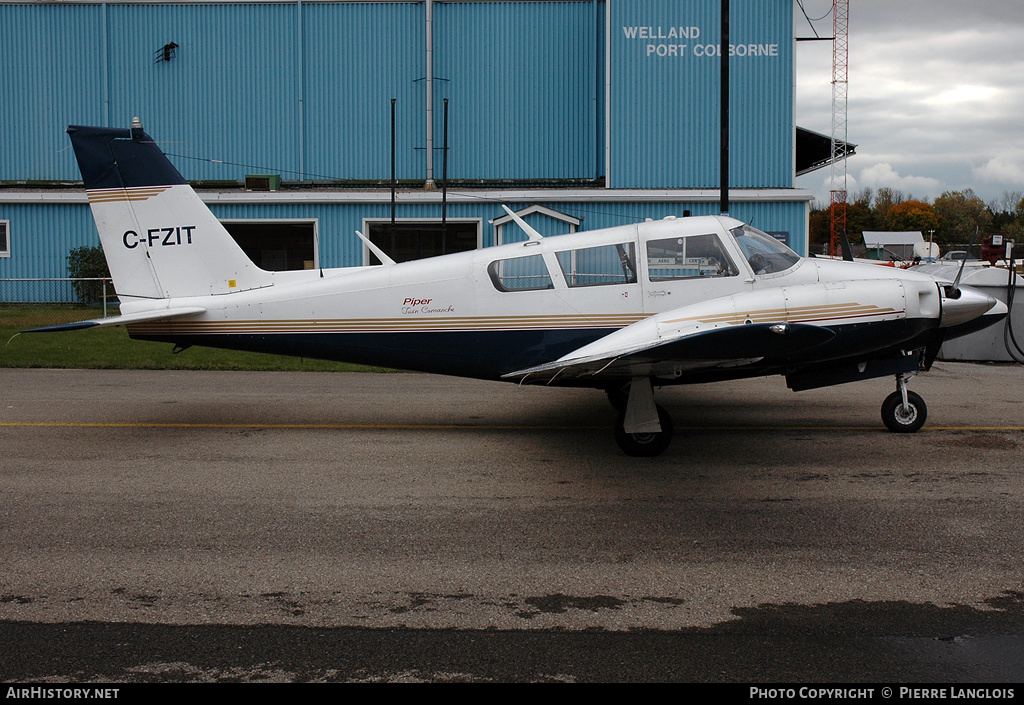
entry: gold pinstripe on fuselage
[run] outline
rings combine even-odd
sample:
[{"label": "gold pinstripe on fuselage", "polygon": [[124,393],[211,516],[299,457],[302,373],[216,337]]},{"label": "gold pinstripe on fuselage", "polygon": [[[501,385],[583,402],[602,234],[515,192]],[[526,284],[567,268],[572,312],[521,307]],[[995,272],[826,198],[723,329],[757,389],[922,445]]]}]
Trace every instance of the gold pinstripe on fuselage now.
[{"label": "gold pinstripe on fuselage", "polygon": [[250,320],[224,321],[191,321],[157,322],[132,325],[129,330],[136,333],[219,334],[314,333],[398,332],[517,330],[586,328],[622,328],[645,318],[645,314],[619,314],[587,316],[567,315],[448,317],[419,317],[399,318]]},{"label": "gold pinstripe on fuselage", "polygon": [[701,315],[664,320],[665,325],[688,322],[710,323],[743,324],[749,321],[753,323],[783,322],[794,323],[805,323],[902,314],[906,311],[852,302],[841,304],[769,309],[768,310],[741,312],[730,312],[714,315]]},{"label": "gold pinstripe on fuselage", "polygon": [[[328,333],[432,332],[623,328],[646,318],[648,314],[633,314],[494,316],[457,317],[453,316],[415,316],[391,318],[246,320],[196,321],[186,320],[144,323],[128,326],[133,333],[164,333],[205,335],[220,334]],[[838,304],[702,315],[665,320],[663,324],[695,323],[740,325],[749,321],[753,323],[781,322],[806,323],[904,314],[902,310],[855,303]]]}]

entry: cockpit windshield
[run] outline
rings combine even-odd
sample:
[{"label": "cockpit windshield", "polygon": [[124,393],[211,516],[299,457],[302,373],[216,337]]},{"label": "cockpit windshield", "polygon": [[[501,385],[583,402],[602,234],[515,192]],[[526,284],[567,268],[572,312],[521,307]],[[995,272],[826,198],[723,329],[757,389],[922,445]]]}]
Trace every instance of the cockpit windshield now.
[{"label": "cockpit windshield", "polygon": [[748,225],[732,228],[731,232],[755,274],[760,275],[780,272],[788,269],[796,264],[800,260],[800,256],[778,240],[767,234]]}]

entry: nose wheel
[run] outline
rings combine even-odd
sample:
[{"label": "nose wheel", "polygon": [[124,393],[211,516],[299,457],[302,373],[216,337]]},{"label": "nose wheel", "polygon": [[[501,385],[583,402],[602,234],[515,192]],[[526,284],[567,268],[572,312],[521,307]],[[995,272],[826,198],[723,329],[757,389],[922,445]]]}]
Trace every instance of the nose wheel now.
[{"label": "nose wheel", "polygon": [[897,390],[888,396],[884,401],[881,408],[881,414],[884,425],[892,432],[899,433],[912,433],[918,431],[925,423],[927,416],[927,408],[922,396],[906,389],[906,379],[900,374],[897,378]]}]

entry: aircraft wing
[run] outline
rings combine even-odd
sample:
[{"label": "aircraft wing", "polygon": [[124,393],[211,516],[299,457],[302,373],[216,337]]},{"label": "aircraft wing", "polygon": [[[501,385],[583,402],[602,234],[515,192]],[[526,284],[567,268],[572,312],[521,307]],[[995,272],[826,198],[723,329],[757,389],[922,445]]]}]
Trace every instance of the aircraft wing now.
[{"label": "aircraft wing", "polygon": [[141,312],[90,320],[69,323],[26,330],[21,332],[27,333],[50,332],[61,332],[96,327],[116,326],[167,319],[204,313],[207,309],[200,307],[177,307]]},{"label": "aircraft wing", "polygon": [[586,347],[591,349],[590,354],[582,355],[583,348],[553,362],[505,374],[504,378],[535,382],[550,382],[559,376],[632,377],[638,375],[655,375],[693,369],[738,366],[765,358],[788,354],[820,345],[832,339],[835,334],[831,329],[808,324],[762,324],[732,325],[708,330],[692,331],[665,339],[653,339],[625,347],[618,347],[612,344],[596,345],[608,341],[612,334]]},{"label": "aircraft wing", "polygon": [[533,383],[553,382],[555,378],[594,377],[612,378],[672,375],[695,369],[738,366],[755,362],[766,357],[783,356],[824,344],[836,335],[827,325],[799,320],[817,317],[824,306],[806,307],[816,309],[814,313],[792,310],[782,290],[737,295],[699,303],[651,316],[605,336],[552,362],[508,373],[503,377]]}]

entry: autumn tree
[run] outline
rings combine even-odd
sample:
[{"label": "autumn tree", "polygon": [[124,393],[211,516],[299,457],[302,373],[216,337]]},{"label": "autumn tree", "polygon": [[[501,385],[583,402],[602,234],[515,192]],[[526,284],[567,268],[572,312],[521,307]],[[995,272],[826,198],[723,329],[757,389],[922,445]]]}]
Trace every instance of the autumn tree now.
[{"label": "autumn tree", "polygon": [[829,241],[830,237],[831,210],[827,207],[820,208],[812,208],[809,218],[809,246],[809,251],[822,252],[821,247],[812,247],[816,245],[819,246]]},{"label": "autumn tree", "polygon": [[865,195],[863,191],[853,203],[839,203],[833,204],[826,208],[814,210],[810,213],[809,222],[810,245],[822,245],[831,241],[831,227],[833,210],[837,211],[840,218],[845,214],[847,237],[851,243],[859,243],[863,241],[862,233],[866,230],[877,230],[877,219],[870,205],[870,189]]},{"label": "autumn tree", "polygon": [[865,197],[858,197],[853,203],[848,205],[846,214],[847,224],[847,233],[851,242],[863,242],[863,231],[878,230],[878,221],[870,203],[870,190]]},{"label": "autumn tree", "polygon": [[1015,225],[1019,225],[1019,221],[1024,217],[1024,192],[1018,191],[1004,191],[1001,197],[990,202],[989,208],[993,216],[992,226],[993,232],[1006,234],[1008,228],[1016,230]]},{"label": "autumn tree", "polygon": [[934,200],[934,207],[939,219],[939,227],[935,241],[942,243],[968,243],[972,238],[977,227],[979,234],[979,238],[990,231],[992,220],[992,214],[985,203],[976,195],[971,188],[961,191],[947,191]]},{"label": "autumn tree", "polygon": [[931,230],[939,230],[939,218],[935,210],[930,204],[916,200],[908,200],[891,206],[888,210],[884,221],[887,228],[891,231],[899,232],[912,231],[919,231],[926,235]]},{"label": "autumn tree", "polygon": [[908,198],[900,190],[887,187],[881,187],[874,194],[873,207],[876,215],[882,222],[886,222],[888,212],[892,207],[901,203]]}]

